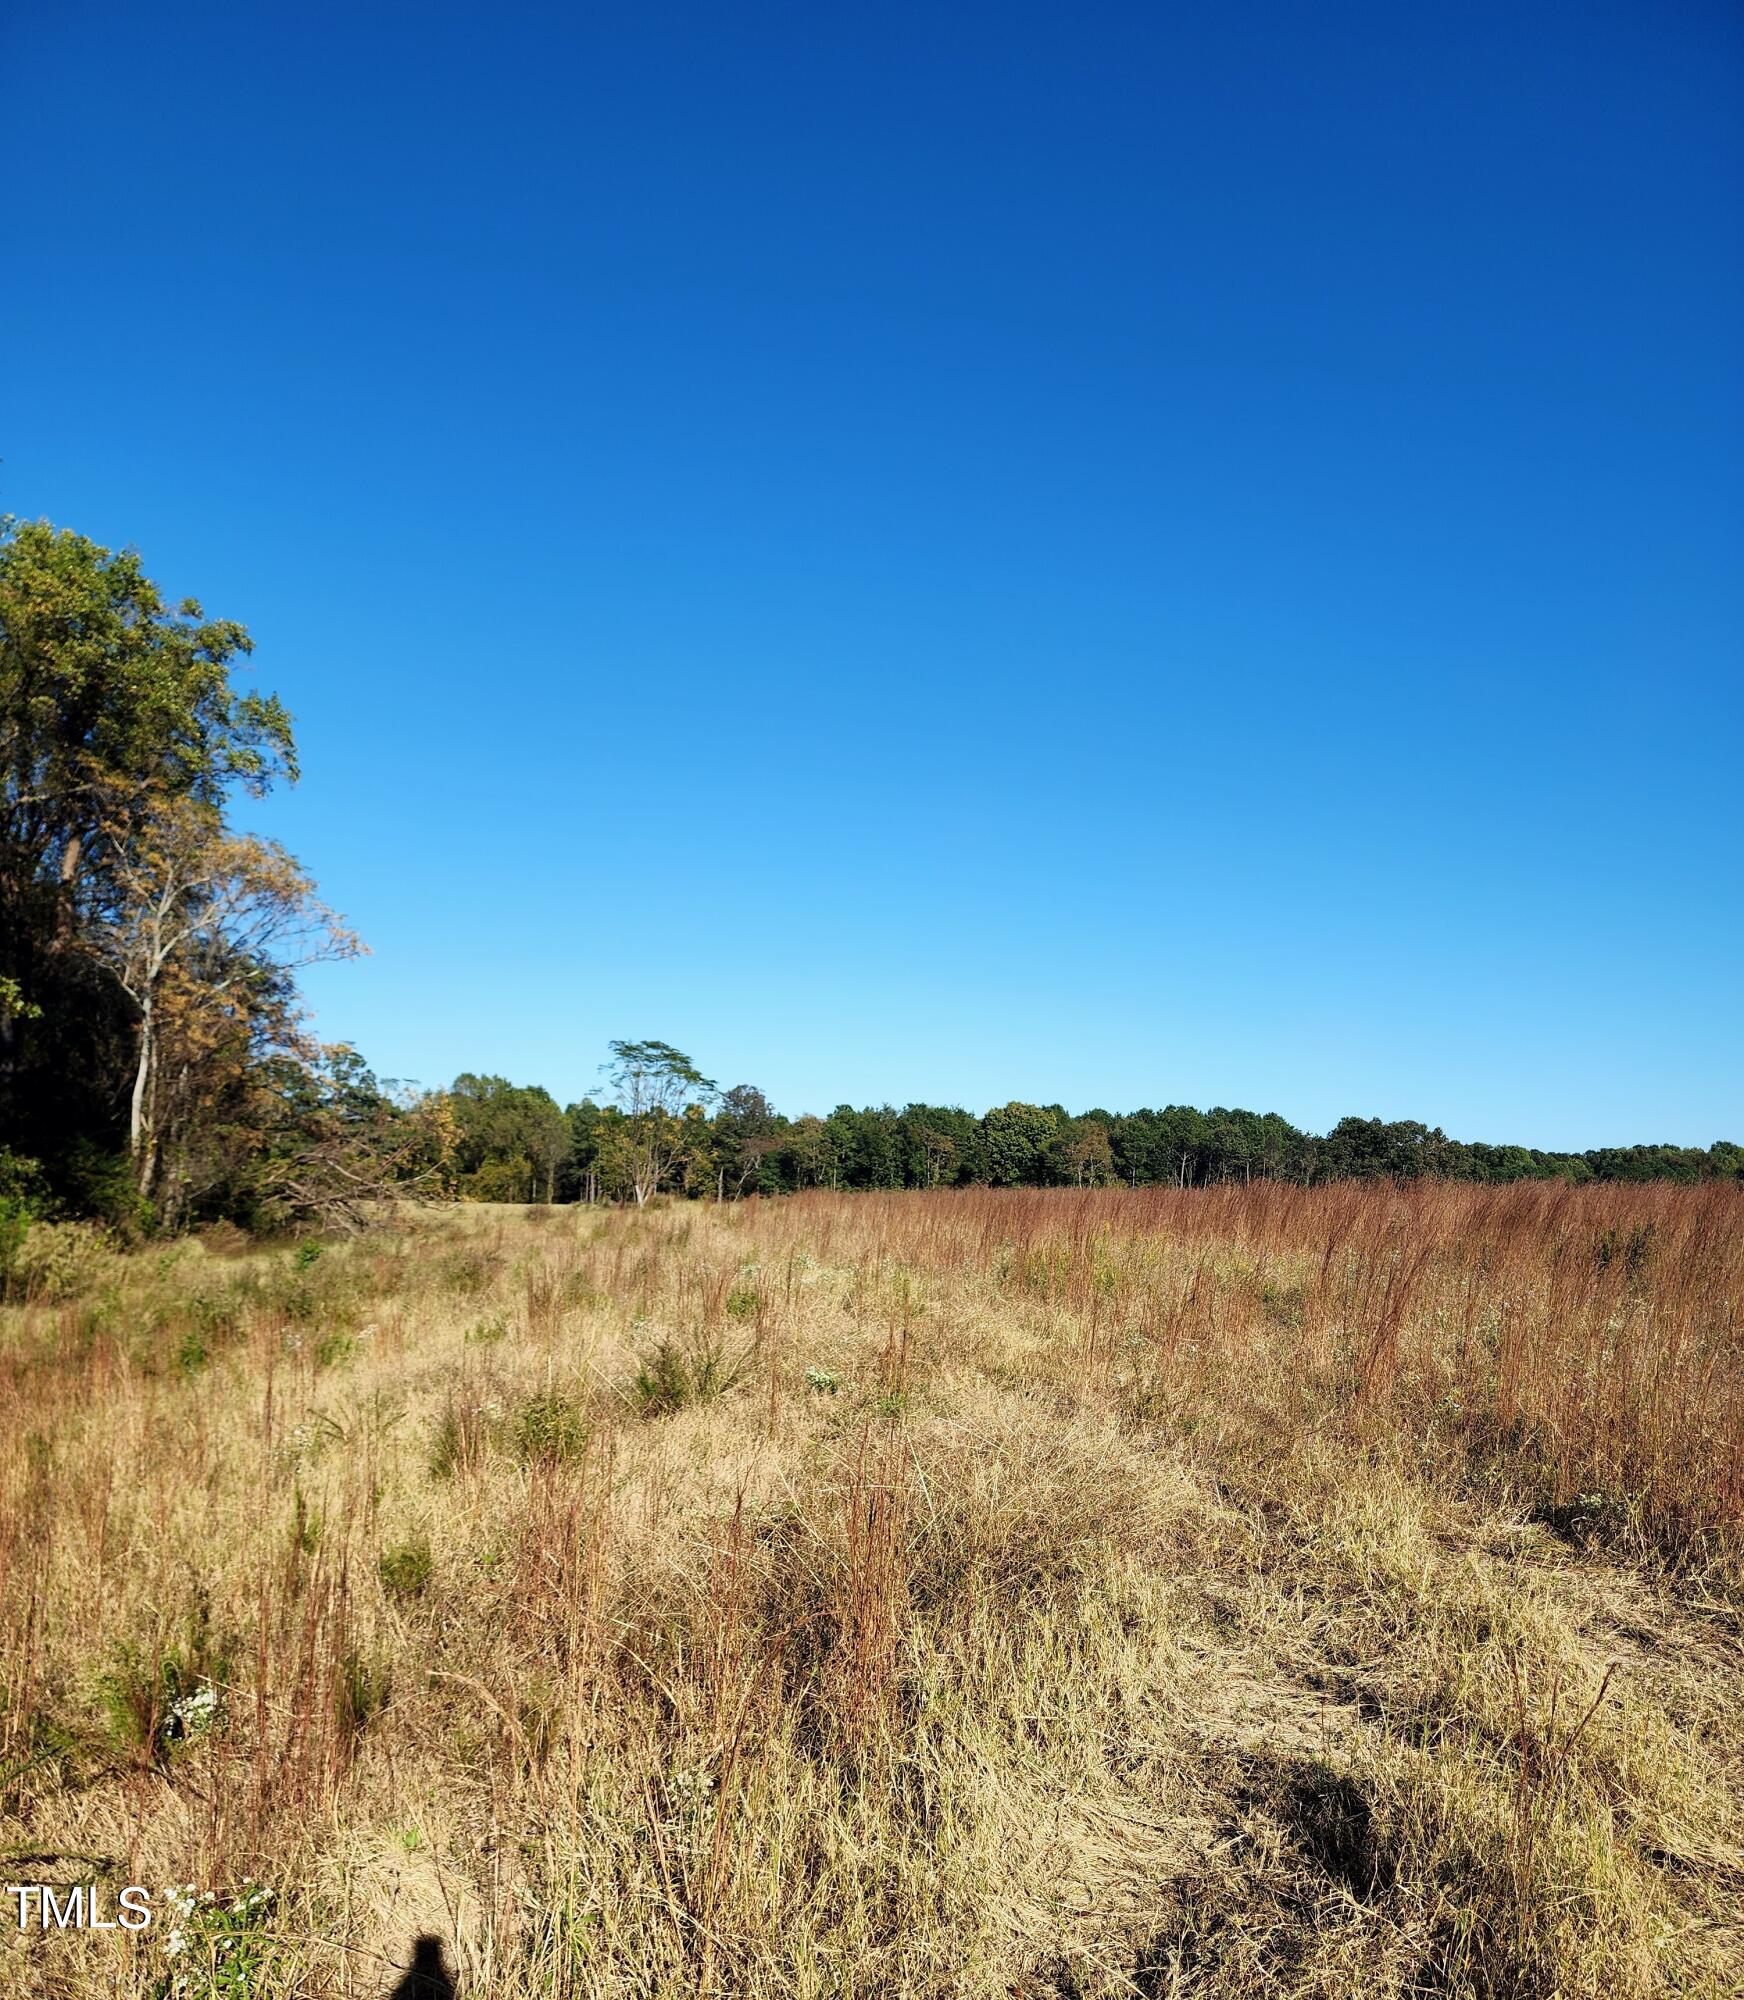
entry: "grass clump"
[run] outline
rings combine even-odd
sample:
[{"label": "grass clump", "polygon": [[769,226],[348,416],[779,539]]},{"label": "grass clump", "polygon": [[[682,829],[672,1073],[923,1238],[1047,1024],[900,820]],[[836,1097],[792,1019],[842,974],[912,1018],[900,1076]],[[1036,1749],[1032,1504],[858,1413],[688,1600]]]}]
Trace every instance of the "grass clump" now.
[{"label": "grass clump", "polygon": [[576,1462],[585,1456],[593,1433],[585,1406],[576,1399],[553,1392],[524,1399],[514,1410],[505,1427],[513,1449],[523,1460],[551,1464]]},{"label": "grass clump", "polygon": [[435,1478],[446,1481],[481,1467],[489,1447],[494,1426],[493,1414],[480,1405],[450,1401],[441,1413],[431,1437],[428,1454],[428,1469]]},{"label": "grass clump", "polygon": [[358,1736],[386,1711],[392,1694],[392,1667],[385,1660],[355,1647],[348,1647],[341,1657],[336,1689],[338,1730],[342,1741],[348,1741]]},{"label": "grass clump", "polygon": [[434,1558],[427,1538],[419,1536],[384,1549],[379,1559],[378,1570],[383,1589],[392,1600],[406,1602],[421,1596],[428,1587],[434,1575]]},{"label": "grass clump", "polygon": [[354,1335],[348,1331],[333,1329],[322,1335],[316,1343],[314,1353],[316,1364],[323,1369],[343,1365],[355,1355],[358,1344]]},{"label": "grass clump", "polygon": [[743,1380],[750,1364],[748,1355],[732,1356],[721,1346],[702,1338],[686,1343],[663,1339],[642,1355],[628,1394],[632,1409],[643,1418],[665,1417],[692,1405],[707,1403],[726,1394]]},{"label": "grass clump", "polygon": [[125,1642],[96,1681],[97,1700],[113,1742],[153,1763],[163,1763],[175,1750],[212,1734],[222,1721],[225,1707],[222,1685],[234,1655],[233,1646],[209,1650],[171,1645],[159,1650]]}]

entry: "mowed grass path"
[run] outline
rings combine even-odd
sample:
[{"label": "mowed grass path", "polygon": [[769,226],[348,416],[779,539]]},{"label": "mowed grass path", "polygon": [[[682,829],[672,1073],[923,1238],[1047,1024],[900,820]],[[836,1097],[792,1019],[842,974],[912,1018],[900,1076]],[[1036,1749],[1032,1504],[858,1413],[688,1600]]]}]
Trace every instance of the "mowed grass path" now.
[{"label": "mowed grass path", "polygon": [[645,1211],[466,1209],[410,1215],[357,1242],[258,1249],[213,1240],[120,1258],[69,1238],[45,1269],[41,1297],[0,1314],[0,1874],[11,1880],[194,1885],[195,1905],[137,1937],[0,1931],[0,1991],[49,1996],[378,1995],[431,1933],[470,1996],[593,1996],[1732,1995],[1744,1989],[1744,1224],[1739,1189],[1252,1189],[850,1196]]}]

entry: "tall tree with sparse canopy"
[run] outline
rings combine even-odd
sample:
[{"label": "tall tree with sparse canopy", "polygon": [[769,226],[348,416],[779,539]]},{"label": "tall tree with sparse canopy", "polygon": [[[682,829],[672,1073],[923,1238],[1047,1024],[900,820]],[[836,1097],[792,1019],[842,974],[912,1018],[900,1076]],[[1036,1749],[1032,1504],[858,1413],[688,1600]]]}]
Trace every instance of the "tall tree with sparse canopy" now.
[{"label": "tall tree with sparse canopy", "polygon": [[[319,900],[304,869],[276,843],[226,834],[216,811],[184,798],[163,803],[156,814],[114,847],[112,906],[95,927],[96,943],[139,1012],[137,1050],[129,1099],[129,1149],[139,1193],[154,1200],[175,1088],[163,1062],[167,999],[179,992],[181,1021],[235,1022],[248,997],[265,987],[287,989],[294,969],[321,959],[356,955],[360,941]],[[210,1032],[191,1037],[196,1047],[211,1040]]]},{"label": "tall tree with sparse canopy", "polygon": [[691,1106],[704,1107],[717,1095],[717,1084],[700,1072],[688,1056],[665,1042],[616,1040],[610,1044],[611,1058],[604,1071],[628,1123],[631,1185],[638,1207],[656,1193],[685,1155],[690,1136],[684,1114]]}]

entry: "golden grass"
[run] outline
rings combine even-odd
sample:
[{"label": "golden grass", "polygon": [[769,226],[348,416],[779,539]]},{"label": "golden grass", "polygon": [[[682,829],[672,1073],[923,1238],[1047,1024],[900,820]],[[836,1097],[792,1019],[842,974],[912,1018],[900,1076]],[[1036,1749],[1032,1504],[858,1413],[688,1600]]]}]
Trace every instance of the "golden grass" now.
[{"label": "golden grass", "polygon": [[[56,1996],[379,1995],[421,1932],[438,1934],[465,1995],[518,1996],[1713,1995],[1744,1991],[1744,1233],[1737,1189],[1253,1189],[804,1197],[732,1208],[434,1212],[320,1254],[178,1247],[84,1270],[77,1297],[7,1308],[0,1341],[0,1870],[7,1880],[211,1887],[172,1957],[165,1917],[143,1936],[17,1933],[0,1902],[0,1990]],[[264,1909],[229,1912],[247,1876],[272,1887]]]}]

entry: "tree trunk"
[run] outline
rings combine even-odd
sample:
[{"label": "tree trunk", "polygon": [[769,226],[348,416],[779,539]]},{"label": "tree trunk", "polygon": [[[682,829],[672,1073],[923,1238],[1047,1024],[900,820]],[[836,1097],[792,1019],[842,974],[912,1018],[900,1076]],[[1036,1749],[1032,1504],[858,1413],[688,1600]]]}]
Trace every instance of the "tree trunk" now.
[{"label": "tree trunk", "polygon": [[62,853],[50,949],[58,953],[68,945],[74,933],[74,896],[84,841],[82,833],[74,832],[69,837]]},{"label": "tree trunk", "polygon": [[155,1167],[155,1148],[147,1145],[147,1099],[155,1051],[153,1005],[149,990],[142,1004],[139,1046],[130,1104],[129,1149],[140,1193],[149,1195],[149,1178]]}]

